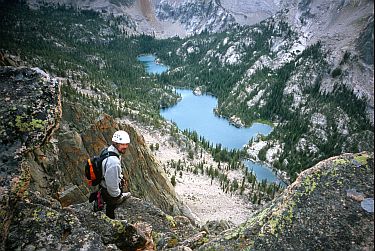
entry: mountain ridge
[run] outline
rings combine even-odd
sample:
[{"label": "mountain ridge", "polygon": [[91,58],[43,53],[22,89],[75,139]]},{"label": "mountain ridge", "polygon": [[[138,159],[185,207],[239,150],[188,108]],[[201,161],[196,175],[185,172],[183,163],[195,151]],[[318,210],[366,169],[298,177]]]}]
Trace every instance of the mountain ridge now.
[{"label": "mountain ridge", "polygon": [[[102,1],[93,1],[49,0],[45,1],[39,0],[27,0],[28,4],[34,8],[38,8],[46,4],[73,6],[73,7],[88,10],[92,10],[103,13],[109,13],[118,16],[128,16],[131,20],[132,28],[126,32],[138,34],[146,33],[157,37],[164,38],[176,36],[184,37],[207,30],[216,31],[221,31],[227,28],[229,24],[235,23],[237,17],[239,24],[254,24],[268,17],[276,12],[276,7],[273,1],[267,0],[261,1],[254,4],[245,2],[241,2],[241,4],[246,3],[247,10],[251,10],[251,15],[246,15],[239,12],[236,4],[232,5],[231,1],[203,1],[187,0],[181,1],[151,0],[131,1],[127,0],[119,1],[112,1],[108,0]],[[171,14],[168,10],[172,10]]]}]

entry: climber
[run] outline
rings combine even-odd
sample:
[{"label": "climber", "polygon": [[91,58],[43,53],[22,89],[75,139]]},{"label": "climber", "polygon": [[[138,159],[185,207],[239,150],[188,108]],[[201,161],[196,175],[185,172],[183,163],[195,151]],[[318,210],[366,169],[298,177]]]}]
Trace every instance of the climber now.
[{"label": "climber", "polygon": [[124,154],[130,143],[130,138],[127,132],[123,131],[117,131],[113,134],[112,141],[112,145],[108,147],[108,152],[114,152],[119,155],[119,157],[111,156],[105,159],[102,163],[103,176],[104,178],[100,184],[100,189],[103,199],[106,204],[106,214],[110,219],[115,219],[115,210],[118,205],[131,196],[130,192],[123,192],[122,190],[124,182],[121,166],[121,158],[120,154]]}]

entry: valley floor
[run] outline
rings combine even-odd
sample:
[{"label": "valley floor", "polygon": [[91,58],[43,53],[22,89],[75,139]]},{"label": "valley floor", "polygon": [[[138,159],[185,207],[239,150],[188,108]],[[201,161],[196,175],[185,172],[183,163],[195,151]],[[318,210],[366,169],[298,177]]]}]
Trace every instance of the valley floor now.
[{"label": "valley floor", "polygon": [[[249,200],[238,194],[231,194],[223,192],[218,181],[214,180],[211,185],[211,179],[206,175],[196,175],[191,172],[183,171],[181,176],[177,173],[175,190],[182,202],[190,208],[198,224],[202,225],[211,220],[226,220],[238,225],[246,220],[255,209]],[[147,145],[159,143],[159,149],[152,152],[160,162],[162,166],[167,166],[167,162],[172,160],[176,161],[185,159],[191,166],[204,158],[208,165],[212,164],[215,168],[217,164],[208,153],[203,153],[202,158],[194,157],[194,160],[189,160],[186,152],[179,148],[175,142],[170,141],[170,135],[153,129],[148,128],[128,119],[122,121],[134,127],[144,138]],[[237,177],[239,181],[242,177],[241,171],[230,171],[228,174],[229,178]],[[175,172],[175,169],[168,168],[166,170],[169,180]]]}]

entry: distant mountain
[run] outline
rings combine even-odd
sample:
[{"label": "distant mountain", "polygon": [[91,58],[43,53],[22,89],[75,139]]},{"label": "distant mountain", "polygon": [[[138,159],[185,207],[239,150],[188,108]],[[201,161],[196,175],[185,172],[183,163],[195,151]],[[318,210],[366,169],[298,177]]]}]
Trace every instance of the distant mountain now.
[{"label": "distant mountain", "polygon": [[[204,19],[216,16],[217,17],[224,17],[223,14],[231,17],[231,20],[242,25],[251,25],[259,22],[275,14],[279,9],[279,1],[273,0],[264,0],[260,1],[248,0],[239,0],[235,1],[225,0],[200,1],[194,0],[156,0],[156,5],[161,11],[159,15],[168,14],[162,10],[172,10],[174,15],[166,15],[173,19],[177,16],[185,16],[189,13],[194,15],[198,19],[204,20]],[[204,12],[196,11],[198,9],[206,9],[208,11]],[[222,19],[221,22],[223,25],[226,21]]]},{"label": "distant mountain", "polygon": [[129,17],[131,20],[133,32],[140,34],[144,33],[154,35],[158,37],[170,37],[176,35],[182,37],[207,30],[211,32],[221,31],[227,28],[230,24],[237,23],[245,25],[252,25],[269,17],[276,13],[279,9],[278,1],[267,0],[259,1],[249,1],[241,0],[237,1],[221,0],[207,0],[203,1],[191,0],[141,0],[137,1],[133,0],[95,0],[91,1],[83,0],[74,1],[70,0],[27,0],[30,6],[37,8],[42,5],[48,4],[73,6],[74,8],[87,9],[105,13],[111,13],[116,16],[120,15]]}]

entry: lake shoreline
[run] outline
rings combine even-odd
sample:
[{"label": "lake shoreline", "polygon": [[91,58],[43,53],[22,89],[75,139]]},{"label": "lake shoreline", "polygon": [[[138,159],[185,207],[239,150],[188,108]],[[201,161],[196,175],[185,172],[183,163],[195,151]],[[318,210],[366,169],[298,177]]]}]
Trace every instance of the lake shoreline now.
[{"label": "lake shoreline", "polygon": [[181,94],[182,100],[175,105],[166,109],[161,110],[160,114],[165,120],[174,121],[178,126],[181,131],[185,130],[196,131],[198,135],[210,142],[214,145],[219,144],[224,148],[230,149],[242,149],[249,141],[253,137],[258,134],[267,135],[272,131],[272,127],[268,125],[260,123],[254,123],[253,126],[245,128],[239,128],[234,126],[224,117],[219,117],[212,111],[217,105],[217,97],[206,95],[196,96],[191,89],[176,89],[176,93]]}]

